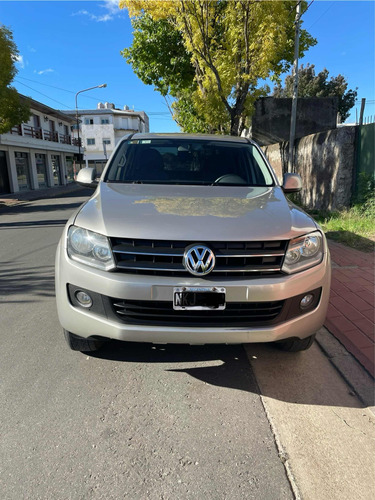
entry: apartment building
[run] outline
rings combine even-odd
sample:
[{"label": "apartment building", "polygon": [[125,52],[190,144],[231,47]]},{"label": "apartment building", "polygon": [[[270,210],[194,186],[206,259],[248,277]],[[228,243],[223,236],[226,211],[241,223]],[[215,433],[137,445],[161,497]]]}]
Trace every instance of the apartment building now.
[{"label": "apartment building", "polygon": [[22,95],[20,99],[29,105],[31,112],[29,121],[13,127],[9,132],[0,135],[0,194],[15,193],[21,191],[34,190],[66,184],[73,181],[75,175],[74,162],[78,154],[78,140],[72,138],[71,129],[75,122],[73,118],[42,103]]},{"label": "apartment building", "polygon": [[[104,102],[106,103],[98,103],[96,110],[78,110],[78,117],[80,129],[80,137],[82,141],[83,158],[84,166],[89,167],[95,167],[99,174],[102,172],[107,160],[119,141],[125,134],[133,132],[149,132],[149,118],[144,111],[135,111],[126,106],[122,109],[117,109],[113,103]],[[76,111],[72,110],[63,112],[69,115],[69,116],[76,119]]]}]

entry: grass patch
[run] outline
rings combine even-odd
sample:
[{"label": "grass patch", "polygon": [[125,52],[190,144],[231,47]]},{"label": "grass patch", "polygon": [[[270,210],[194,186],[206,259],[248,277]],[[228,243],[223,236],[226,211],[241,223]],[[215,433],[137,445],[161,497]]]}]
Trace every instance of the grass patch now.
[{"label": "grass patch", "polygon": [[375,198],[370,198],[365,203],[355,205],[349,209],[341,211],[331,212],[315,210],[308,210],[308,212],[321,226],[327,237],[331,239],[362,251],[369,252],[374,251],[375,233]]}]

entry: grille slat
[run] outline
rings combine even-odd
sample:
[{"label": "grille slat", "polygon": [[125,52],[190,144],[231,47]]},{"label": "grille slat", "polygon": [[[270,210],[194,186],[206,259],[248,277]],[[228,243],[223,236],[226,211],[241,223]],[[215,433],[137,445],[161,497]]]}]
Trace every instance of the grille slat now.
[{"label": "grille slat", "polygon": [[139,324],[152,324],[184,326],[193,325],[197,326],[201,325],[218,326],[222,327],[235,325],[240,326],[257,324],[258,325],[267,324],[274,321],[278,318],[282,311],[285,301],[242,303],[227,303],[226,309],[222,310],[200,311],[188,310],[190,311],[179,310],[174,310],[172,302],[166,301],[142,301],[111,299],[112,307],[117,317],[123,321],[128,323]]},{"label": "grille slat", "polygon": [[[186,248],[195,242],[188,241],[158,240],[139,240],[115,238],[110,238],[118,272],[152,275],[179,276],[192,276],[183,265],[183,256]],[[228,276],[265,276],[277,274],[281,274],[281,268],[287,245],[287,240],[280,241],[252,242],[210,242],[204,243],[215,252],[216,264],[209,277],[211,277],[217,273],[219,277]]]}]

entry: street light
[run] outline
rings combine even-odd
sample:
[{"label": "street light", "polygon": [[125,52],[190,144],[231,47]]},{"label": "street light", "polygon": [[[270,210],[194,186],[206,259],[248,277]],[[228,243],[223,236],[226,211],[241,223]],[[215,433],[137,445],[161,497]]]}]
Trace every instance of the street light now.
[{"label": "street light", "polygon": [[85,89],[79,91],[75,94],[75,98],[76,118],[77,129],[78,141],[78,145],[79,150],[78,152],[79,156],[79,160],[80,170],[81,168],[81,159],[80,155],[81,150],[80,141],[79,128],[78,109],[77,100],[78,94],[97,88],[103,88],[107,87],[107,84],[102,84],[95,86]]}]

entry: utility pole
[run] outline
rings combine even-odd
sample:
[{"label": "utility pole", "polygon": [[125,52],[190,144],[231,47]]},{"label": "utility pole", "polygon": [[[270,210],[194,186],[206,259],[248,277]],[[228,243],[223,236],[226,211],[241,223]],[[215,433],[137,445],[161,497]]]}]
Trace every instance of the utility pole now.
[{"label": "utility pole", "polygon": [[360,115],[359,120],[359,125],[362,125],[363,123],[363,119],[365,107],[366,98],[362,98],[361,103]]},{"label": "utility pole", "polygon": [[293,73],[294,81],[292,103],[291,119],[290,128],[289,151],[288,172],[293,172],[293,160],[294,148],[296,125],[297,106],[298,92],[298,68],[299,46],[300,21],[301,15],[301,1],[298,1],[296,8],[295,27],[295,37],[294,58]]}]

